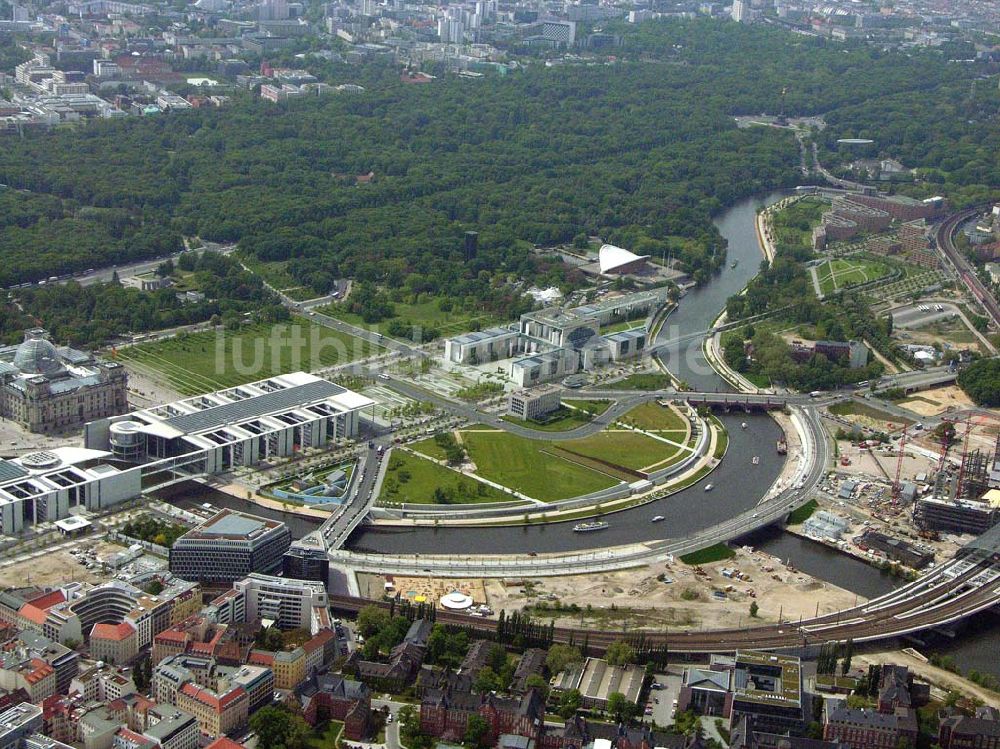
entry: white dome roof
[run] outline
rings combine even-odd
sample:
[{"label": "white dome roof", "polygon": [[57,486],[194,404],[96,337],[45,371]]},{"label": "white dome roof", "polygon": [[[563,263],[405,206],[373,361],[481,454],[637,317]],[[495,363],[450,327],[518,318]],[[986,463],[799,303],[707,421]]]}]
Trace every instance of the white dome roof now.
[{"label": "white dome roof", "polygon": [[440,599],[440,603],[443,608],[454,610],[462,610],[470,608],[473,604],[473,599],[469,596],[459,591],[453,591]]},{"label": "white dome roof", "polygon": [[13,363],[23,374],[46,375],[52,375],[63,371],[63,367],[56,349],[51,342],[44,339],[28,339],[18,346]]},{"label": "white dome roof", "polygon": [[611,272],[621,267],[640,260],[648,260],[650,255],[639,256],[625,249],[609,244],[605,244],[600,248],[599,255],[599,261],[601,273]]}]

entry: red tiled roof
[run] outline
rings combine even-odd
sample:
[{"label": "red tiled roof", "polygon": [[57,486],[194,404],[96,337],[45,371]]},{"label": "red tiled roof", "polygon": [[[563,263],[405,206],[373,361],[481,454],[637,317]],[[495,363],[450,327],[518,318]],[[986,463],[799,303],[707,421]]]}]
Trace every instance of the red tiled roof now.
[{"label": "red tiled roof", "polygon": [[156,641],[171,641],[181,643],[185,643],[189,637],[188,633],[174,629],[168,629],[157,634],[154,639]]},{"label": "red tiled roof", "polygon": [[249,664],[254,665],[273,666],[274,662],[274,653],[267,651],[259,651],[255,650],[250,653],[248,660]]},{"label": "red tiled roof", "polygon": [[27,601],[32,605],[42,609],[47,609],[66,600],[64,594],[60,589]]},{"label": "red tiled roof", "polygon": [[26,604],[21,607],[18,613],[22,617],[29,621],[42,626],[46,620],[48,615],[47,611],[31,604]]},{"label": "red tiled roof", "polygon": [[244,746],[224,736],[216,739],[207,745],[206,749],[244,749]]},{"label": "red tiled roof", "polygon": [[30,662],[32,670],[24,676],[26,680],[29,684],[35,684],[54,673],[54,669],[46,662],[38,658],[33,658]]},{"label": "red tiled roof", "polygon": [[94,625],[91,631],[91,639],[98,639],[114,641],[122,641],[133,635],[136,631],[132,625],[125,622],[117,624],[98,623]]},{"label": "red tiled roof", "polygon": [[181,688],[180,692],[189,697],[213,709],[217,714],[223,711],[245,694],[245,690],[241,687],[235,687],[225,694],[220,698],[217,694],[209,690],[199,687],[191,682],[187,682]]},{"label": "red tiled roof", "polygon": [[321,630],[309,640],[302,645],[303,649],[308,653],[314,652],[318,649],[322,648],[324,644],[334,638],[336,637],[332,630],[324,629],[326,630]]}]

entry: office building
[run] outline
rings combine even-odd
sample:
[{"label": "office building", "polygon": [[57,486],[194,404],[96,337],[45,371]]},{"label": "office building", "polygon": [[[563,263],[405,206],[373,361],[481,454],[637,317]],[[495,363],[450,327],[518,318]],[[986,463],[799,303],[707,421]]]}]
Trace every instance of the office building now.
[{"label": "office building", "polygon": [[0,712],[0,749],[16,749],[20,746],[23,739],[30,735],[41,731],[43,721],[41,708],[35,705],[27,703],[22,703]]},{"label": "office building", "polygon": [[960,499],[950,499],[939,497],[918,498],[914,504],[914,519],[921,528],[959,534],[968,533],[980,535],[1000,522],[1000,508],[987,503]]},{"label": "office building", "polygon": [[99,361],[92,354],[67,347],[56,347],[49,339],[48,333],[41,329],[33,329],[25,332],[25,339],[20,345],[0,347],[0,416],[11,420],[33,432],[47,433],[73,429],[91,420],[123,414],[127,409],[127,373],[119,363]]},{"label": "office building", "polygon": [[502,327],[497,327],[479,331],[475,331],[445,340],[445,360],[455,363],[473,365],[509,358],[519,352],[521,335],[518,331]]},{"label": "office building", "polygon": [[329,557],[325,548],[308,546],[301,542],[294,542],[285,553],[282,559],[282,573],[284,577],[299,580],[312,580],[327,583],[329,576]]},{"label": "office building", "polygon": [[553,385],[531,390],[519,390],[511,393],[508,398],[508,414],[522,420],[532,420],[536,421],[544,419],[548,414],[558,410],[561,406],[561,390]]},{"label": "office building", "polygon": [[90,635],[90,646],[91,656],[98,660],[117,665],[129,664],[138,655],[137,632],[134,626],[124,621],[117,624],[98,623],[93,626]]},{"label": "office building", "polygon": [[272,625],[282,629],[314,629],[318,619],[314,615],[315,608],[326,609],[328,604],[325,582],[289,579],[254,573],[234,583],[234,590],[246,599],[245,610],[248,621],[261,620],[266,625]]},{"label": "office building", "polygon": [[219,691],[199,686],[192,682],[187,682],[177,692],[175,704],[177,708],[194,716],[198,723],[201,733],[211,737],[223,736],[244,727],[247,723],[249,701],[247,693],[242,687],[234,685]]},{"label": "office building", "polygon": [[739,651],[735,657],[713,656],[708,668],[690,668],[685,671],[678,700],[678,711],[692,710],[701,715],[716,715],[728,719],[731,727],[748,718],[760,732],[779,734],[802,734],[811,716],[811,698],[804,692],[800,660],[795,657],[755,651]]},{"label": "office building", "polygon": [[184,579],[216,583],[231,582],[257,572],[271,572],[280,568],[282,557],[291,544],[291,533],[284,523],[226,509],[221,511],[200,526],[186,533],[175,542],[169,553],[169,565],[171,572]]},{"label": "office building", "polygon": [[132,584],[117,580],[97,585],[73,582],[58,588],[22,594],[15,590],[0,594],[0,619],[59,643],[70,641],[81,642],[90,635],[95,625],[127,622],[136,630],[136,648],[141,649],[149,645],[155,635],[200,606],[200,585],[161,572],[159,578],[163,588],[157,596],[149,596]]},{"label": "office building", "polygon": [[91,449],[110,450],[118,461],[142,464],[144,479],[158,481],[180,480],[227,471],[239,466],[252,466],[273,457],[289,457],[302,449],[323,447],[333,441],[356,435],[361,410],[372,405],[372,400],[308,373],[295,372],[134,412],[119,417],[89,422],[84,429],[85,445]]}]

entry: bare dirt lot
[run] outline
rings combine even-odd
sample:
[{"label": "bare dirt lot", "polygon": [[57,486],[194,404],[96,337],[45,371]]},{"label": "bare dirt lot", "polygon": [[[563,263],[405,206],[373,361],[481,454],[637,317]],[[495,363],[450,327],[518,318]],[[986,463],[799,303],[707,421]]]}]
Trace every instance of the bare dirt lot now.
[{"label": "bare dirt lot", "polygon": [[974,407],[973,403],[959,387],[952,385],[946,387],[936,388],[920,392],[905,400],[898,402],[899,405],[921,416],[935,416],[948,411],[960,410]]},{"label": "bare dirt lot", "polygon": [[[45,551],[29,559],[0,567],[0,586],[7,588],[33,585],[41,587],[53,586],[72,581],[98,583],[109,579],[97,569],[88,570],[85,565],[80,564],[75,556],[67,548],[53,551]],[[78,548],[95,548],[98,559],[104,559],[122,551],[123,547],[104,542],[83,541]]]},{"label": "bare dirt lot", "polygon": [[[376,598],[382,595],[383,591],[390,594],[399,593],[401,597],[414,603],[427,602],[437,603],[441,597],[456,590],[471,597],[476,605],[488,603],[483,579],[406,577],[395,575],[358,574],[359,588],[363,597]],[[391,590],[385,587],[386,582],[392,585]]]},{"label": "bare dirt lot", "polygon": [[[546,620],[555,618],[557,625],[627,626],[631,628],[696,628],[737,626],[778,621],[778,616],[791,621],[841,609],[861,600],[849,592],[786,567],[780,559],[744,548],[737,550],[735,558],[694,568],[679,561],[612,573],[558,577],[493,580],[428,580],[435,596],[459,589],[481,602],[479,590],[484,591],[485,601],[494,612],[530,609],[532,616]],[[363,595],[370,589],[375,597],[381,595],[385,577],[359,574],[359,585]],[[397,589],[425,590],[420,578],[396,578],[394,582]],[[723,568],[737,569],[749,576],[749,582],[723,576]],[[749,618],[750,603],[756,600],[759,606],[758,619]],[[725,598],[717,598],[712,591],[725,592]]]},{"label": "bare dirt lot", "polygon": [[[789,568],[772,556],[742,547],[732,559],[695,567],[676,561],[671,564],[606,574],[521,580],[488,581],[487,592],[493,611],[518,609],[530,604],[534,615],[544,618],[556,617],[557,624],[605,626],[705,628],[747,626],[756,621],[760,623],[805,618],[853,605],[856,599],[854,594]],[[741,571],[749,581],[723,576],[722,569]],[[756,600],[759,608],[757,621],[749,617],[750,604]],[[563,609],[552,611],[557,600]],[[566,612],[574,603],[580,610]],[[726,594],[724,598],[716,597],[715,592]]]}]

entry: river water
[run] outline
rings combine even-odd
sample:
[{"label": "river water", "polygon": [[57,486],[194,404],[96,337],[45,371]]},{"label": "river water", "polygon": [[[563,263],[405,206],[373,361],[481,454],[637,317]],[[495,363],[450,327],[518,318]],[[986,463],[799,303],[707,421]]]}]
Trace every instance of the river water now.
[{"label": "river water", "polygon": [[[665,537],[677,538],[752,507],[781,470],[782,461],[773,452],[758,445],[774,445],[778,427],[768,416],[723,417],[731,434],[729,455],[709,479],[718,487],[711,493],[704,492],[704,481],[656,503],[607,516],[611,527],[596,534],[573,533],[569,522],[542,527],[406,529],[362,528],[351,537],[351,548],[387,553],[400,552],[451,554],[563,551],[615,545]],[[714,222],[728,243],[727,261],[722,271],[706,286],[689,292],[664,326],[660,340],[707,329],[723,308],[728,297],[740,291],[758,272],[763,258],[755,230],[756,211],[788,194],[778,192],[742,201],[718,216]],[[899,581],[859,560],[774,528],[764,529],[741,540],[788,562],[805,572],[869,599],[886,592]],[[1000,676],[1000,616],[989,612],[969,620],[954,640],[937,637],[920,650],[951,655],[963,672],[974,669]],[[731,390],[704,360],[698,340],[669,349],[664,358],[672,372],[699,390]],[[295,537],[300,537],[316,526],[310,521],[276,511],[269,511],[205,487],[183,492],[180,504],[195,505],[205,501],[276,518],[289,523]],[[752,455],[759,454],[762,464],[749,470]],[[662,523],[650,524],[650,518],[658,513],[667,516]],[[748,422],[747,430],[739,429],[739,420]]]}]

